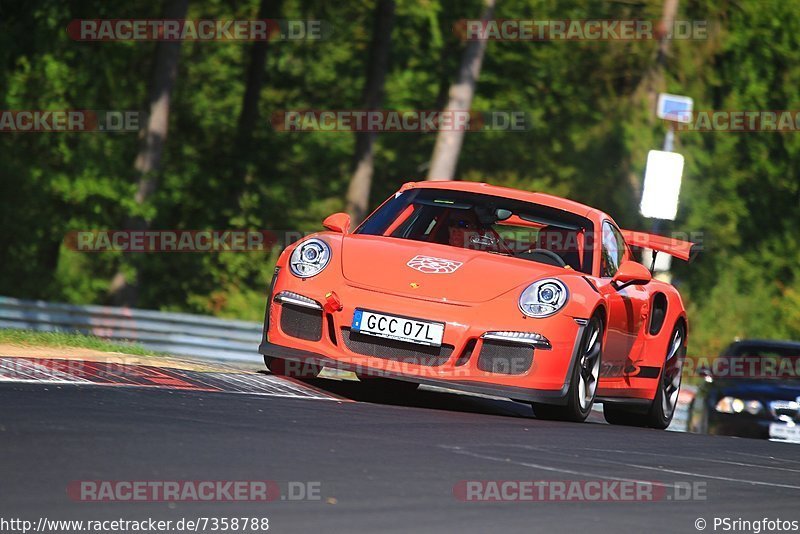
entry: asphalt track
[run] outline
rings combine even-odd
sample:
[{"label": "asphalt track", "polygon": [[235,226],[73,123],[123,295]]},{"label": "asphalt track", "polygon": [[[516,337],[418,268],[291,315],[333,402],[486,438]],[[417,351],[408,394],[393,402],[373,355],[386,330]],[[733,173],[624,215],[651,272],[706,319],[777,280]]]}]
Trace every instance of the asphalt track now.
[{"label": "asphalt track", "polygon": [[[697,532],[695,520],[705,518],[708,532],[714,532],[713,517],[800,520],[800,447],[772,442],[617,427],[596,423],[574,424],[535,420],[527,405],[429,390],[391,398],[364,390],[360,384],[318,380],[314,382],[336,395],[305,398],[124,386],[0,382],[0,518],[97,519],[174,519],[198,517],[269,517],[271,532]],[[246,502],[115,503],[75,502],[65,490],[74,480],[261,480],[319,482],[321,500]],[[705,482],[705,500],[641,502],[463,502],[454,491],[463,480],[623,480],[653,481],[664,485]]]}]

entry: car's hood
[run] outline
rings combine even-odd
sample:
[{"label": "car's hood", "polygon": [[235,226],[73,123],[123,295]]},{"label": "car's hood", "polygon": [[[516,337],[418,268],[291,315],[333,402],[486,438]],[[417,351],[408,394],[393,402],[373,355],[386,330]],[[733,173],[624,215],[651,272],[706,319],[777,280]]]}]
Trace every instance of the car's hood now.
[{"label": "car's hood", "polygon": [[358,285],[366,286],[391,293],[426,299],[445,299],[453,302],[470,303],[485,302],[525,284],[533,282],[542,277],[563,274],[565,269],[534,262],[506,256],[448,246],[394,238],[360,235],[352,235],[344,238],[342,244],[342,271],[346,280]]}]

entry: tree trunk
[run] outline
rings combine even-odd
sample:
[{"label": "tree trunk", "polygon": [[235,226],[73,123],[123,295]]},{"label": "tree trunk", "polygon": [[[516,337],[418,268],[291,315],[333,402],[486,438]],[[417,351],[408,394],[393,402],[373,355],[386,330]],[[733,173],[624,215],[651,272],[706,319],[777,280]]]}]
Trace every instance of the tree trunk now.
[{"label": "tree trunk", "polygon": [[[234,201],[240,204],[241,197],[246,187],[245,183],[248,179],[247,172],[247,164],[249,160],[249,155],[254,152],[253,139],[253,133],[258,125],[259,117],[259,106],[260,94],[266,79],[265,64],[269,48],[269,40],[254,41],[250,48],[249,61],[246,73],[246,85],[237,126],[236,144],[233,148],[234,159],[232,163],[233,175],[231,183],[236,191]],[[282,8],[283,0],[260,0],[258,19],[278,19]]]},{"label": "tree trunk", "polygon": [[[487,39],[477,39],[468,42],[464,53],[456,82],[451,86],[446,111],[451,112],[465,112],[470,110],[487,43]],[[463,143],[464,131],[460,129],[439,130],[436,141],[427,178],[429,180],[450,180],[454,178],[459,155]],[[496,0],[484,0],[484,10],[481,17],[484,25],[493,15]]]},{"label": "tree trunk", "polygon": [[660,29],[663,33],[659,41],[658,49],[655,61],[645,76],[644,81],[647,93],[648,102],[653,110],[655,110],[658,93],[664,89],[664,70],[671,42],[670,32],[673,27],[678,8],[679,0],[664,0]]},{"label": "tree trunk", "polygon": [[[679,4],[679,0],[664,0],[659,30],[662,31],[654,61],[647,69],[633,94],[634,109],[641,105],[642,99],[646,100],[648,108],[651,112],[647,119],[651,125],[654,123],[658,94],[665,89],[664,70],[671,42],[669,32],[673,27]],[[640,198],[642,191],[641,177],[633,172],[628,174],[628,179],[635,198]]]},{"label": "tree trunk", "polygon": [[[391,33],[394,22],[395,4],[394,0],[378,0],[374,16],[373,32],[367,69],[367,75],[363,95],[364,107],[368,110],[378,110],[382,106],[385,79],[388,69],[389,56],[391,45]],[[376,134],[372,132],[357,132],[354,160],[354,170],[347,193],[347,210],[354,224],[360,223],[367,213],[374,167],[374,156],[373,151]]]},{"label": "tree trunk", "polygon": [[[149,112],[146,125],[139,133],[140,148],[133,166],[139,176],[135,202],[140,205],[146,202],[156,190],[164,146],[167,138],[171,95],[176,79],[181,41],[157,42],[155,53],[155,58],[149,88]],[[109,292],[109,299],[114,305],[125,306],[134,306],[138,296],[137,280],[128,280],[122,265],[113,278]],[[189,0],[172,0],[166,5],[164,17],[168,19],[185,19]],[[149,228],[149,222],[140,217],[128,219],[126,228],[132,230],[143,230]]]}]

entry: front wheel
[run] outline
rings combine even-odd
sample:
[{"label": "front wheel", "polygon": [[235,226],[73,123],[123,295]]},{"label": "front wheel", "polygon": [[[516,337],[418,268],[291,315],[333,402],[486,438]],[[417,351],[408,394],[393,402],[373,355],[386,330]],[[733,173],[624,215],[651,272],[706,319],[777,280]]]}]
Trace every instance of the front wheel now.
[{"label": "front wheel", "polygon": [[578,359],[574,366],[567,395],[567,404],[563,406],[552,405],[539,403],[531,403],[536,418],[555,420],[582,422],[588,417],[594,402],[599,376],[602,354],[603,328],[603,320],[596,314],[586,326],[579,348],[579,354]]},{"label": "front wheel", "polygon": [[671,339],[659,378],[659,384],[654,398],[648,410],[642,413],[624,405],[617,406],[610,404],[604,405],[604,417],[608,423],[622,425],[666,429],[670,424],[673,418],[679,394],[681,382],[681,362],[686,352],[686,330],[682,324],[678,324],[673,331]]}]

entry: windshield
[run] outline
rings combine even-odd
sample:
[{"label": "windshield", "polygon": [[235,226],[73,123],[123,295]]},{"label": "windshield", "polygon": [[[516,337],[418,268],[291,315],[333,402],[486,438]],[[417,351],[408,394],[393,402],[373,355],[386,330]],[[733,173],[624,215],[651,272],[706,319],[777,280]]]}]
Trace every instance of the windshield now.
[{"label": "windshield", "polygon": [[763,345],[747,343],[733,345],[714,362],[716,372],[725,375],[756,379],[779,379],[789,381],[797,381],[800,377],[800,346],[793,346]]},{"label": "windshield", "polygon": [[571,269],[591,274],[592,252],[586,241],[586,236],[590,234],[591,222],[587,219],[569,212],[547,206],[482,194],[436,189],[414,189],[396,195],[385,203],[356,230],[356,234],[377,235],[426,242],[510,256]]}]

